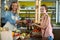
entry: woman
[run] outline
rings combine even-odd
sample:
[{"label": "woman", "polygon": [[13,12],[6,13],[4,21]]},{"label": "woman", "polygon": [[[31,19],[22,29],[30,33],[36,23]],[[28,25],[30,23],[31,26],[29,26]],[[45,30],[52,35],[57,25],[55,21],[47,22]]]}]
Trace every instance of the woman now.
[{"label": "woman", "polygon": [[35,25],[41,28],[42,36],[42,40],[53,40],[54,37],[52,32],[52,28],[51,23],[49,15],[48,17],[47,9],[46,5],[41,5],[41,9],[40,10],[42,14],[42,17],[40,25],[34,24]]},{"label": "woman", "polygon": [[12,24],[12,25],[19,24],[20,20],[20,18],[18,14],[17,13],[18,7],[18,3],[16,2],[12,2],[10,6],[10,7],[9,11],[5,12],[3,18],[4,18],[3,22],[4,20],[4,23],[8,22]]}]

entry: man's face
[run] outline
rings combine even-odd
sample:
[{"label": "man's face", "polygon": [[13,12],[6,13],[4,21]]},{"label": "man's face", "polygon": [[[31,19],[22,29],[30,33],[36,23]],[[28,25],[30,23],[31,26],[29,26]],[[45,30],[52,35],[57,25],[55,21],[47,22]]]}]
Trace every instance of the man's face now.
[{"label": "man's face", "polygon": [[12,6],[12,10],[17,11],[18,7],[18,4],[17,3],[13,3]]},{"label": "man's face", "polygon": [[46,13],[46,8],[43,6],[42,5],[40,9],[41,13]]}]

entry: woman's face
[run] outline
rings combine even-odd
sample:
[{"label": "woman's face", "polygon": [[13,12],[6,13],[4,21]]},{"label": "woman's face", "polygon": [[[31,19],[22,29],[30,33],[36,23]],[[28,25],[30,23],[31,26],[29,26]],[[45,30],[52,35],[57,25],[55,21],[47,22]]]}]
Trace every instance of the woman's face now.
[{"label": "woman's face", "polygon": [[13,3],[12,6],[12,10],[17,11],[18,7],[18,4],[17,3]]},{"label": "woman's face", "polygon": [[40,9],[41,13],[46,13],[46,8],[43,6],[42,5]]}]

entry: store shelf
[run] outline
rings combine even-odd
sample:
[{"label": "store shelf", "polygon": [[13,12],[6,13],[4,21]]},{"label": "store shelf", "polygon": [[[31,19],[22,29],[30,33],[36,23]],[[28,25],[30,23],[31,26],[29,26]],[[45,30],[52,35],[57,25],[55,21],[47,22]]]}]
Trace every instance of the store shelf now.
[{"label": "store shelf", "polygon": [[48,8],[55,8],[55,6],[48,6]]},{"label": "store shelf", "polygon": [[[36,10],[34,9],[19,9],[22,10]],[[50,10],[56,10],[54,9],[47,9]]]},{"label": "store shelf", "polygon": [[[36,18],[26,18],[24,19],[29,19],[34,20]],[[50,18],[55,20],[57,18]],[[41,19],[41,18],[40,17],[40,19]]]},{"label": "store shelf", "polygon": [[29,14],[34,13],[36,12],[34,12],[19,12],[22,13],[31,13]]},{"label": "store shelf", "polygon": [[22,10],[36,10],[34,9],[19,9]]},{"label": "store shelf", "polygon": [[23,1],[21,2],[27,1],[31,2],[36,0],[17,0],[19,1]]},{"label": "store shelf", "polygon": [[[30,0],[30,2],[24,1],[20,1],[20,5],[21,9],[20,8],[20,13],[19,13],[21,17],[26,17],[24,18],[29,17],[26,19],[30,19],[34,20],[35,18],[34,19],[35,15],[35,2],[31,2]],[[55,20],[56,19],[54,15],[57,14],[56,13],[55,9],[56,11],[55,7],[56,9],[55,4],[56,3],[48,2],[42,2],[42,4],[45,4],[48,8],[48,14],[51,18],[51,19]],[[34,0],[32,0],[32,1],[33,1]],[[30,3],[31,3],[31,4],[30,5]],[[22,6],[23,5],[25,6]],[[53,17],[54,16],[54,19]]]},{"label": "store shelf", "polygon": [[56,10],[54,9],[47,9],[50,10]]},{"label": "store shelf", "polygon": [[[31,13],[29,14],[34,13],[35,15],[35,12],[19,12],[22,13]],[[46,12],[49,13],[53,13],[51,12]],[[54,13],[56,13],[55,11]]]}]

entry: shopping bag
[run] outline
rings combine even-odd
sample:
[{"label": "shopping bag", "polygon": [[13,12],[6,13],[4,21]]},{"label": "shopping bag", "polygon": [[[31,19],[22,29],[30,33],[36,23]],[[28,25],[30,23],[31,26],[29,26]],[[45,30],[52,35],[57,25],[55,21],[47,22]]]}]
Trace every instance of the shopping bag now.
[{"label": "shopping bag", "polygon": [[7,28],[12,31],[13,31],[15,27],[17,30],[17,27],[16,27],[9,22],[7,22],[4,26],[3,28]]},{"label": "shopping bag", "polygon": [[1,34],[1,40],[13,40],[12,33],[11,31],[2,31]]}]

